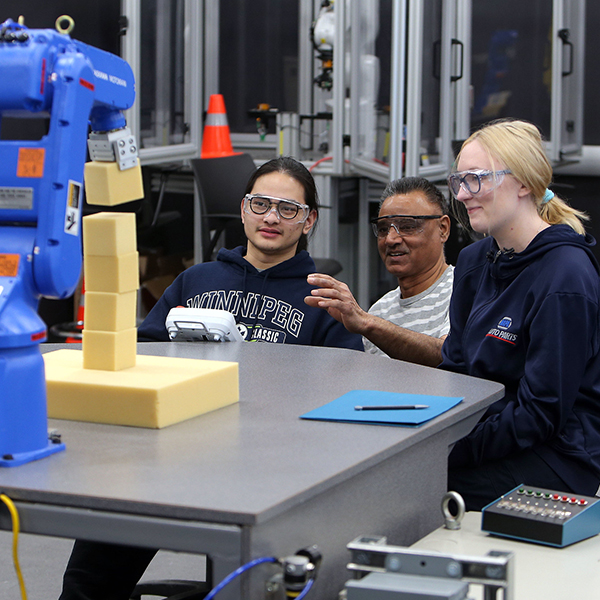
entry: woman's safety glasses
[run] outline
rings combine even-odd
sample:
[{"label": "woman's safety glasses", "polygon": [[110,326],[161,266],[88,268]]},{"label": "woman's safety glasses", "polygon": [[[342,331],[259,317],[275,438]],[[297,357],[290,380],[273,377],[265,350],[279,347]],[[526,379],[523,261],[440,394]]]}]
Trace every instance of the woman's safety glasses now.
[{"label": "woman's safety glasses", "polygon": [[307,219],[311,210],[308,205],[299,203],[295,201],[262,195],[252,194],[247,194],[244,198],[244,211],[247,213],[252,212],[258,215],[264,215],[274,210],[281,219],[288,220],[293,220],[299,217],[294,223],[304,223]]},{"label": "woman's safety glasses", "polygon": [[420,215],[416,216],[404,215],[390,215],[373,219],[371,221],[372,228],[375,236],[379,239],[383,239],[387,237],[391,228],[393,228],[398,236],[408,236],[423,233],[425,220],[429,220],[442,218],[443,215]]},{"label": "woman's safety glasses", "polygon": [[454,172],[449,175],[447,181],[452,193],[456,198],[461,188],[466,192],[472,196],[482,193],[486,193],[495,189],[502,183],[505,175],[512,174],[510,170],[491,171],[489,170],[474,170],[470,171]]}]

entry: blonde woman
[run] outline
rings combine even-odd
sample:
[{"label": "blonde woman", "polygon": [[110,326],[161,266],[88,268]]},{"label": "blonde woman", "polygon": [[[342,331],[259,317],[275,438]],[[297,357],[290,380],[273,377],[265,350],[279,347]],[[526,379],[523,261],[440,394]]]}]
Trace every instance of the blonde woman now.
[{"label": "blonde woman", "polygon": [[600,484],[600,344],[599,318],[600,290],[599,267],[591,252],[594,241],[584,230],[585,217],[548,189],[553,175],[538,129],[528,122],[503,119],[484,126],[465,142],[457,158],[457,169],[447,179],[456,203],[464,208],[472,228],[487,237],[462,250],[457,263],[450,311],[451,331],[443,346],[441,368],[504,383],[507,395],[490,407],[471,433],[456,444],[449,458],[449,488],[462,493],[470,510],[477,510],[522,483],[578,494],[596,495]]}]

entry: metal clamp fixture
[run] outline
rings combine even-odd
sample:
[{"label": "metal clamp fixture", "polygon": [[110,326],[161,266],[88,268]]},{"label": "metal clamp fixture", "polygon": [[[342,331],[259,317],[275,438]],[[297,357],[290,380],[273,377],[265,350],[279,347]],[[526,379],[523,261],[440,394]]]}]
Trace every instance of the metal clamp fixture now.
[{"label": "metal clamp fixture", "polygon": [[88,145],[91,161],[108,162],[117,162],[120,170],[125,170],[137,166],[138,154],[138,150],[135,138],[128,127],[108,132],[93,132],[89,134]]},{"label": "metal clamp fixture", "polygon": [[[488,600],[494,599],[498,590],[503,590],[503,600],[514,600],[513,589],[513,553],[492,551],[482,557],[458,555],[449,555],[433,552],[419,551],[403,547],[388,545],[385,538],[362,536],[350,542],[347,546],[351,553],[351,562],[346,566],[357,581],[349,581],[346,586],[349,600],[357,600],[368,595],[368,589],[383,587],[395,590],[398,600],[415,598],[410,589],[429,587],[436,590],[431,597],[440,598],[463,598],[467,596],[455,594],[465,593],[470,583],[481,584],[484,588],[484,597]],[[457,585],[458,581],[466,585]]]}]

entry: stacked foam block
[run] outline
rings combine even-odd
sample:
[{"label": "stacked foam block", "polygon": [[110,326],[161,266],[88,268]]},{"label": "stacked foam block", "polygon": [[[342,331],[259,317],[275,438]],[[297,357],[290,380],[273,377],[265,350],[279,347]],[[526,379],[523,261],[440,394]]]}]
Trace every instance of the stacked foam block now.
[{"label": "stacked foam block", "polygon": [[84,273],[86,289],[86,304],[85,325],[83,333],[83,365],[85,369],[116,371],[135,366],[137,334],[136,323],[136,308],[137,290],[139,286],[138,253],[136,249],[135,218],[134,213],[120,213],[103,212],[83,217],[84,258]]},{"label": "stacked foam block", "polygon": [[141,170],[138,159],[137,167],[121,170],[116,162],[104,162],[90,161],[85,164],[84,175],[86,194],[88,204],[106,206],[113,206],[144,197]]},{"label": "stacked foam block", "polygon": [[136,355],[136,297],[139,281],[135,233],[135,215],[131,213],[113,213],[106,212],[83,217],[84,273],[86,289],[86,307],[82,350],[63,349],[44,354],[47,387],[48,417],[142,427],[161,428],[237,402],[239,398],[238,363],[157,356]]}]

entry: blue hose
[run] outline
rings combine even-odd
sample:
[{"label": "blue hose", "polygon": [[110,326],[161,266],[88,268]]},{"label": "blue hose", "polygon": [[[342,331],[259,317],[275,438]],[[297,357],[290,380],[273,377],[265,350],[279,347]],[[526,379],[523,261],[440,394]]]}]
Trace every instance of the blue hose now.
[{"label": "blue hose", "polygon": [[307,594],[310,590],[312,586],[314,583],[314,579],[309,579],[309,580],[303,589],[301,593],[297,596],[295,600],[302,600]]},{"label": "blue hose", "polygon": [[[220,591],[235,578],[256,565],[268,562],[278,562],[278,559],[274,557],[260,557],[262,558],[255,559],[243,565],[227,576],[216,586],[208,593],[204,600],[212,600],[216,594]],[[305,590],[303,590],[297,600],[300,600]]]}]

